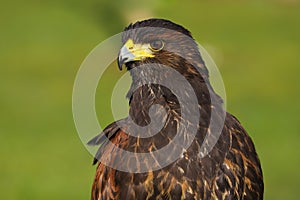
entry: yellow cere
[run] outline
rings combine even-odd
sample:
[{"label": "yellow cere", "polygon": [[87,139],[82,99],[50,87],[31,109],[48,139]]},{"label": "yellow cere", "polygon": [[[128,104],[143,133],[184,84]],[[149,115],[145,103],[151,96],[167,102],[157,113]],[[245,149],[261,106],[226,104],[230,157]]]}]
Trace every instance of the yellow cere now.
[{"label": "yellow cere", "polygon": [[134,60],[141,60],[145,58],[151,58],[156,57],[153,55],[153,51],[148,47],[151,45],[147,44],[134,44],[134,43],[132,39],[128,39],[124,46],[128,49],[128,51],[132,53],[134,56]]}]

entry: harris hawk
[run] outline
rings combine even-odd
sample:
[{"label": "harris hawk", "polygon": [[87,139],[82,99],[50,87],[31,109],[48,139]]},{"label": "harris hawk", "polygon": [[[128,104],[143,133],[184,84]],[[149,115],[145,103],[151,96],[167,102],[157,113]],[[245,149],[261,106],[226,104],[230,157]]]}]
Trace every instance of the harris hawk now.
[{"label": "harris hawk", "polygon": [[[209,74],[204,61],[190,32],[183,27],[170,21],[162,19],[149,19],[131,24],[122,32],[122,47],[119,54],[118,64],[121,71],[124,64],[132,77],[132,84],[127,96],[129,100],[129,116],[125,119],[115,122],[106,127],[99,135],[90,140],[89,145],[100,145],[99,149],[94,158],[94,164],[98,164],[92,188],[92,200],[125,199],[144,199],[155,200],[164,199],[168,200],[179,199],[263,199],[264,184],[260,162],[253,143],[250,137],[237,119],[223,108],[223,100],[216,94],[209,81]],[[184,81],[169,71],[175,71],[183,77],[192,89],[196,101],[192,101]],[[174,144],[168,149],[163,149],[170,144]],[[153,122],[154,126],[144,129]],[[142,127],[139,129],[131,128],[135,126]],[[155,109],[151,109],[156,105],[160,105]],[[178,87],[180,91],[174,93]],[[199,118],[195,117],[199,112]]]}]

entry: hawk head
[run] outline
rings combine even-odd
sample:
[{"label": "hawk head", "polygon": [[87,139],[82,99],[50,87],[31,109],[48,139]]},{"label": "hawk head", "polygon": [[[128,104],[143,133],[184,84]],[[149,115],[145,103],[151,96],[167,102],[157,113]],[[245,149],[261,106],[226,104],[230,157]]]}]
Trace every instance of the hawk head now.
[{"label": "hawk head", "polygon": [[139,21],[126,27],[122,35],[123,46],[120,50],[118,60],[119,69],[122,70],[122,66],[125,65],[128,70],[136,67],[142,64],[157,63],[174,68],[182,73],[186,72],[198,74],[196,67],[203,72],[202,76],[204,75],[208,76],[208,73],[200,54],[197,45],[189,31],[183,27],[168,20],[160,19],[147,19],[149,20]]}]

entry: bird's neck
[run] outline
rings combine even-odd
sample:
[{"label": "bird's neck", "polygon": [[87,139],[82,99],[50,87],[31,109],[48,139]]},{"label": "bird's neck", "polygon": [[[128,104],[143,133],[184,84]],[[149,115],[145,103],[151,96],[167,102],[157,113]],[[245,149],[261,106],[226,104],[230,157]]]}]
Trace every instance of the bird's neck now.
[{"label": "bird's neck", "polygon": [[[154,105],[158,104],[162,106],[169,115],[176,115],[180,116],[180,110],[182,106],[192,104],[197,104],[199,110],[204,113],[210,113],[211,107],[222,107],[222,100],[213,90],[209,82],[206,78],[192,74],[183,76],[183,80],[178,77],[173,77],[174,74],[162,73],[159,71],[144,68],[146,69],[138,72],[139,74],[132,73],[133,81],[131,88],[127,96],[130,100],[130,115],[138,124],[143,126],[148,124],[151,120],[149,114],[149,109]],[[216,105],[212,105],[212,98]],[[189,109],[193,109],[196,107],[186,108]],[[146,78],[148,77],[153,77],[150,79]],[[192,110],[187,112],[193,112]],[[190,91],[190,95],[188,91]]]},{"label": "bird's neck", "polygon": [[[191,132],[196,131],[194,136],[198,139],[194,141],[198,144],[202,143],[207,134],[211,122],[212,110],[217,110],[218,113],[223,113],[222,102],[219,96],[215,94],[210,85],[201,77],[191,75],[186,78],[190,88],[181,87],[185,84],[184,82],[175,84],[165,85],[165,82],[175,82],[165,74],[156,74],[155,80],[159,82],[153,83],[149,82],[149,79],[143,79],[144,76],[133,79],[133,83],[129,92],[128,95],[130,99],[130,107],[129,114],[131,123],[132,122],[140,127],[151,127],[144,129],[147,131],[138,131],[137,137],[130,137],[129,146],[129,151],[140,152],[147,152],[154,147],[158,149],[162,148],[169,144],[178,134],[183,139],[191,136]],[[163,84],[157,84],[164,78]],[[191,91],[194,92],[194,97],[190,96]],[[179,130],[185,130],[179,134]],[[160,105],[158,108],[154,105]],[[153,107],[157,109],[153,111]]]}]

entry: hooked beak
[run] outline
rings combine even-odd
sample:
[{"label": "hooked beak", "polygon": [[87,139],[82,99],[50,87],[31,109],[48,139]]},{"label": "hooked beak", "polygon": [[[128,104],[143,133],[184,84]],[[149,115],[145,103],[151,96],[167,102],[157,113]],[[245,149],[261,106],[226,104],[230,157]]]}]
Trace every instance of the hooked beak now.
[{"label": "hooked beak", "polygon": [[134,44],[132,39],[129,39],[120,50],[118,57],[118,66],[121,71],[122,69],[123,64],[125,64],[129,62],[142,60],[146,58],[150,58],[154,57],[153,53],[149,47],[149,44]]}]

